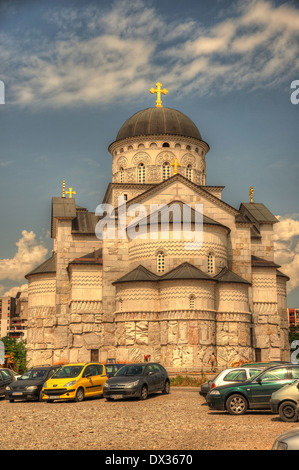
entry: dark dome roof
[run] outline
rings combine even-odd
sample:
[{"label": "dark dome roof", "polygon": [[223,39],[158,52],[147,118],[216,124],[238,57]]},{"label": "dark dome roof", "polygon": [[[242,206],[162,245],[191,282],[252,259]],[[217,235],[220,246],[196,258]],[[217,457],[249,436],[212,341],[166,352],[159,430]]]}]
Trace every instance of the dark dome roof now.
[{"label": "dark dome roof", "polygon": [[164,107],[153,107],[137,112],[125,122],[117,134],[116,141],[128,138],[140,136],[153,135],[167,134],[194,138],[200,140],[202,140],[198,129],[191,119],[179,111]]}]

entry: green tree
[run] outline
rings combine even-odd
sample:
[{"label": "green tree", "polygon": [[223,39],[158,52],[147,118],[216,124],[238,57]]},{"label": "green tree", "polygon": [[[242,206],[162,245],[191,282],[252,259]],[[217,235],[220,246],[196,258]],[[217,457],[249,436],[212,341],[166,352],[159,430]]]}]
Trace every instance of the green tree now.
[{"label": "green tree", "polygon": [[26,340],[22,341],[18,341],[14,338],[6,336],[0,340],[4,343],[5,349],[5,355],[12,354],[13,358],[14,370],[21,374],[25,372],[27,368],[29,361],[26,360]]}]

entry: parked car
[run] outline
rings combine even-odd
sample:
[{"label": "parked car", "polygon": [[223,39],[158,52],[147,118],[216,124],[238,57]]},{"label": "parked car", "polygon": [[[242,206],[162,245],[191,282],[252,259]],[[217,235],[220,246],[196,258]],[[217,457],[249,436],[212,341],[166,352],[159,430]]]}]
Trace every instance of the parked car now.
[{"label": "parked car", "polygon": [[88,362],[90,363],[67,364],[62,366],[57,373],[45,382],[42,390],[43,394],[43,399],[48,402],[52,402],[55,400],[73,400],[77,402],[83,401],[87,397],[103,396],[103,387],[108,378],[106,374],[106,370],[103,364],[95,362]]},{"label": "parked car", "polygon": [[270,404],[272,412],[276,414],[279,414],[281,419],[286,422],[294,422],[298,421],[297,405],[299,398],[299,380],[298,380],[285,386],[281,388],[277,391],[273,393],[270,400]]},{"label": "parked car", "polygon": [[42,401],[42,388],[45,381],[50,378],[53,374],[59,370],[61,366],[50,366],[36,367],[32,368],[26,372],[14,382],[6,387],[5,394],[5,398],[12,402],[16,400],[35,400]]},{"label": "parked car", "polygon": [[280,435],[276,438],[272,447],[272,450],[299,450],[299,428],[295,428]]},{"label": "parked car", "polygon": [[299,378],[299,364],[285,364],[270,367],[264,370],[249,380],[240,384],[233,384],[216,387],[210,391],[206,398],[209,408],[216,410],[226,410],[233,415],[240,415],[245,413],[249,409],[270,409],[270,401],[272,394],[284,386]]},{"label": "parked car", "polygon": [[290,361],[272,361],[268,362],[263,362],[249,363],[245,363],[240,366],[241,367],[247,367],[251,366],[256,367],[260,367],[267,368],[272,366],[279,365],[292,364],[292,362]]},{"label": "parked car", "polygon": [[120,368],[124,366],[124,364],[122,363],[106,363],[105,365],[106,371],[106,375],[107,373],[108,378],[112,377]]},{"label": "parked car", "polygon": [[237,383],[244,382],[248,380],[255,375],[264,369],[261,367],[246,367],[248,368],[242,367],[238,368],[234,367],[235,368],[229,368],[224,370],[220,372],[211,380],[202,385],[199,394],[206,397],[210,390],[218,386],[225,385],[232,383]]},{"label": "parked car", "polygon": [[201,385],[201,390],[200,388],[199,394],[204,397],[208,396],[207,395],[210,391],[212,387],[212,383],[214,379],[210,380],[208,380],[208,381]]},{"label": "parked car", "polygon": [[147,399],[148,395],[160,391],[166,394],[170,393],[170,381],[167,372],[164,367],[157,363],[137,363],[135,364],[127,364],[120,368],[114,376],[108,379],[104,386],[104,396],[107,401],[117,399],[133,397],[137,397],[143,400]]},{"label": "parked car", "polygon": [[16,381],[18,374],[10,369],[5,368],[1,368],[0,371],[0,396],[2,396],[5,394],[5,390],[7,386]]}]

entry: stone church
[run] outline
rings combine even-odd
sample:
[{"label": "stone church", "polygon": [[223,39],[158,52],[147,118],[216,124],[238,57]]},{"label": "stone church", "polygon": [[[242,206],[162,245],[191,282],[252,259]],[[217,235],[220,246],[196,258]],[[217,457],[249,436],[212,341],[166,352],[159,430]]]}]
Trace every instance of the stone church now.
[{"label": "stone church", "polygon": [[[239,208],[232,207],[222,199],[223,186],[209,186],[206,181],[206,156],[210,150],[193,121],[180,111],[162,106],[160,83],[157,87],[157,106],[137,112],[122,125],[109,149],[112,159],[112,181],[108,185],[102,207],[113,207],[114,222],[120,221],[120,207],[126,206],[125,230],[108,235],[105,227],[101,238],[96,231],[107,215],[92,212],[76,204],[72,189],[52,198],[51,229],[53,248],[51,257],[27,275],[28,285],[28,359],[31,365],[51,364],[61,362],[106,361],[109,357],[123,362],[144,361],[146,356],[162,364],[172,373],[206,370],[211,352],[216,352],[219,368],[237,361],[289,360],[288,327],[286,305],[286,284],[288,279],[274,262],[273,227],[278,221],[263,203],[253,202],[252,193],[249,202],[240,203]],[[173,207],[180,213],[186,205],[191,211],[190,226],[195,228],[197,207],[202,207],[201,222],[201,242],[187,247],[184,227],[173,216]],[[142,219],[143,236],[129,237],[127,229],[134,216],[129,210],[141,206],[149,214]],[[152,228],[150,218],[152,207],[158,207],[158,223]],[[165,211],[169,216],[169,230],[165,232],[161,214]]]}]

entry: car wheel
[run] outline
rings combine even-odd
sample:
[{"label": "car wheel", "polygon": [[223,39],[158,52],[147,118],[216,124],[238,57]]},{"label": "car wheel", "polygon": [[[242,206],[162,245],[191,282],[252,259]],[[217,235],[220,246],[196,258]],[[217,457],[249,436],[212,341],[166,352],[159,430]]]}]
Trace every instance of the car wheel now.
[{"label": "car wheel", "polygon": [[9,399],[9,402],[12,403],[14,402],[14,399]]},{"label": "car wheel", "polygon": [[162,389],[162,393],[165,394],[169,394],[170,392],[170,383],[167,379],[165,382],[164,388]]},{"label": "car wheel", "polygon": [[78,388],[77,392],[76,393],[75,401],[78,402],[82,402],[84,399],[84,390],[82,388]]},{"label": "car wheel", "polygon": [[40,402],[44,401],[43,400],[43,393],[44,392],[40,391],[37,401]]},{"label": "car wheel", "polygon": [[233,394],[235,395],[230,396],[227,401],[226,404],[226,408],[229,413],[233,415],[240,415],[244,414],[247,410],[248,409],[248,405],[247,401],[242,395],[238,394]]},{"label": "car wheel", "polygon": [[148,396],[148,390],[146,385],[143,385],[141,391],[140,399],[142,400],[146,400]]},{"label": "car wheel", "polygon": [[286,422],[296,422],[297,420],[296,408],[296,404],[290,401],[284,401],[279,407],[279,414],[281,419]]}]

